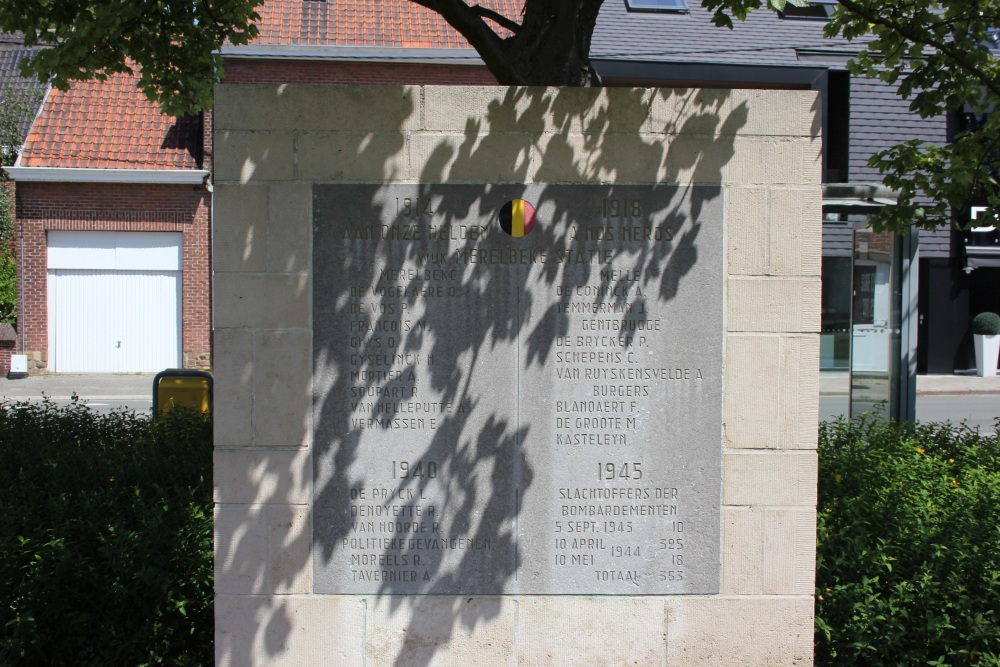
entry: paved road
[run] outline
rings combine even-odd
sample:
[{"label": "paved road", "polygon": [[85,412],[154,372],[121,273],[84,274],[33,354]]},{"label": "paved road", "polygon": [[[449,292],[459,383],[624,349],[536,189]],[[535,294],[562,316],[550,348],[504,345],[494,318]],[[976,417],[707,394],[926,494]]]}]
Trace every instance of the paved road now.
[{"label": "paved road", "polygon": [[[956,424],[966,421],[970,427],[978,428],[984,432],[994,432],[995,422],[1000,415],[1000,394],[927,394],[917,396],[916,417],[918,422],[938,422],[949,421]],[[837,416],[845,413],[848,409],[846,396],[823,396],[820,400],[820,420],[831,420]]]},{"label": "paved road", "polygon": [[919,395],[917,399],[916,413],[918,422],[949,421],[956,424],[965,420],[972,427],[977,427],[984,432],[994,432],[995,422],[1000,415],[1000,395],[994,394],[959,395],[935,394],[933,395]]},{"label": "paved road", "polygon": [[151,413],[153,374],[132,374],[124,375],[102,374],[57,374],[45,376],[35,376],[14,380],[0,378],[0,401],[11,403],[20,401],[39,402],[45,397],[59,405],[70,404],[75,393],[79,400],[102,414],[116,409],[133,410],[146,413]]}]

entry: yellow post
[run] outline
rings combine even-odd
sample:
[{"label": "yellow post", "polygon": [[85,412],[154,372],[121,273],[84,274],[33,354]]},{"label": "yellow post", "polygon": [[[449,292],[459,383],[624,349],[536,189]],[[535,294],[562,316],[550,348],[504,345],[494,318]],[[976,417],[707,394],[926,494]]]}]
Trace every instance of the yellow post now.
[{"label": "yellow post", "polygon": [[211,413],[213,400],[213,379],[211,373],[204,371],[177,369],[168,369],[157,374],[153,382],[153,413],[155,417],[178,406],[205,413]]}]

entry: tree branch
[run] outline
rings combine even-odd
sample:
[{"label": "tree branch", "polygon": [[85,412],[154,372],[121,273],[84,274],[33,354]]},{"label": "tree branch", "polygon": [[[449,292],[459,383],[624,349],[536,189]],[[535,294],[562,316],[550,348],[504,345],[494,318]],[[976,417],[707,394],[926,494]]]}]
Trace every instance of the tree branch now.
[{"label": "tree branch", "polygon": [[967,72],[993,94],[1000,97],[1000,83],[981,70],[967,52],[962,50],[954,43],[947,43],[935,37],[928,31],[924,31],[919,28],[917,23],[906,20],[894,21],[870,9],[856,0],[838,0],[839,3],[850,11],[862,17],[871,24],[882,26],[915,43],[934,48],[950,59],[961,69]]},{"label": "tree branch", "polygon": [[491,20],[515,34],[521,30],[521,25],[491,9],[479,5],[475,5],[470,8],[480,16]]},{"label": "tree branch", "polygon": [[507,58],[503,46],[503,40],[486,22],[477,9],[469,6],[462,0],[410,0],[415,3],[438,13],[468,41],[479,54],[490,71],[495,73],[507,70]]}]

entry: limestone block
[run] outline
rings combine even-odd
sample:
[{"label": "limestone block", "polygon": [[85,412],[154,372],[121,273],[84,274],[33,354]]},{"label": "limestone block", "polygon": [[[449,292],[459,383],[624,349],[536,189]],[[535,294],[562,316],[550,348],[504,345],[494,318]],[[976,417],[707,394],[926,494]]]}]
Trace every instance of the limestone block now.
[{"label": "limestone block", "polygon": [[813,98],[803,97],[802,107],[803,111],[802,117],[808,126],[805,134],[807,138],[803,153],[803,159],[804,175],[809,183],[822,183],[823,153],[823,143],[822,124],[823,118],[822,97],[817,94]]},{"label": "limestone block", "polygon": [[308,275],[227,273],[214,276],[215,328],[237,328],[241,327],[302,329],[310,325],[310,296],[309,287],[310,279]]},{"label": "limestone block", "polygon": [[725,442],[728,447],[745,448],[777,448],[779,417],[781,413],[780,366],[780,340],[778,336],[750,336],[728,335],[727,340],[724,412]]},{"label": "limestone block", "polygon": [[727,330],[731,332],[767,332],[818,333],[821,296],[821,286],[819,277],[799,278],[750,278],[735,276],[727,279]]},{"label": "limestone block", "polygon": [[400,132],[386,132],[376,133],[356,132],[298,134],[295,144],[296,176],[302,180],[309,180],[361,182],[368,181],[380,182],[396,180],[407,177],[407,136]]},{"label": "limestone block", "polygon": [[310,331],[257,331],[254,337],[254,401],[253,405],[254,445],[258,447],[293,447],[308,446],[311,433],[311,378],[312,337]]},{"label": "limestone block", "polygon": [[657,89],[651,104],[651,125],[654,132],[669,134],[683,133],[717,135],[802,136],[811,127],[811,114],[803,117],[803,106],[810,105],[817,96],[814,92],[704,89]]},{"label": "limestone block", "polygon": [[213,271],[218,272],[238,271],[259,272],[267,269],[268,189],[266,185],[220,185],[215,188],[213,207]]},{"label": "limestone block", "polygon": [[814,509],[798,509],[772,508],[763,510],[763,542],[762,593],[772,595],[812,595],[814,591],[816,529]]},{"label": "limestone block", "polygon": [[312,589],[312,561],[310,509],[305,506],[292,506],[272,505],[267,507],[268,529],[268,592],[279,594],[309,594]]},{"label": "limestone block", "polygon": [[495,134],[501,133],[538,134],[543,132],[605,134],[647,133],[649,129],[648,110],[652,92],[646,89],[614,88],[573,88],[450,86],[429,86],[424,88],[424,130],[450,132],[475,124],[479,132]]},{"label": "limestone block", "polygon": [[539,87],[474,86],[427,86],[422,89],[423,99],[423,130],[446,133],[468,129],[474,134],[528,133],[535,134],[543,132],[549,124],[546,117],[554,98],[554,89]]},{"label": "limestone block", "polygon": [[658,91],[642,88],[610,88],[559,88],[559,95],[552,105],[547,131],[560,133],[577,132],[595,136],[605,136],[614,135],[612,140],[617,141],[629,136],[635,137],[654,133],[651,123],[650,107]]},{"label": "limestone block", "polygon": [[[578,151],[579,163],[583,165],[582,174],[592,180],[622,183],[662,183],[669,164],[673,144],[652,136],[635,134],[609,136],[583,135],[582,146]],[[564,135],[554,135],[543,140],[540,148],[542,160],[539,170],[550,160],[550,144],[562,139]],[[546,180],[539,175],[539,181]]]},{"label": "limestone block", "polygon": [[417,134],[410,137],[410,165],[405,173],[405,179],[422,182],[477,183],[519,183],[532,182],[531,163],[534,150],[530,135],[482,135],[476,132],[464,134]]},{"label": "limestone block", "polygon": [[532,158],[532,177],[535,182],[592,183],[610,182],[644,184],[661,183],[666,172],[665,163],[671,147],[664,139],[645,134],[605,136],[576,134],[546,134],[539,138]]},{"label": "limestone block", "polygon": [[722,553],[722,584],[721,593],[725,595],[753,595],[762,593],[762,527],[761,510],[749,507],[724,507],[722,511],[723,520]]},{"label": "limestone block", "polygon": [[243,184],[255,182],[292,179],[293,175],[293,135],[289,133],[254,131],[221,131],[217,130],[215,134],[215,178],[217,183],[236,182]]},{"label": "limestone block", "polygon": [[658,134],[675,135],[682,133],[712,136],[722,133],[733,134],[746,125],[747,111],[746,96],[743,91],[729,90],[703,90],[687,88],[657,88],[650,104],[651,131]]},{"label": "limestone block", "polygon": [[522,597],[519,603],[518,626],[518,665],[556,667],[616,667],[620,665],[662,665],[665,661],[665,610],[663,597],[630,598],[541,597]]},{"label": "limestone block", "polygon": [[723,455],[723,505],[758,506],[763,505],[799,506],[814,508],[816,504],[818,466],[815,451],[798,451],[790,452],[729,450]]},{"label": "limestone block", "polygon": [[781,447],[788,449],[815,449],[818,443],[819,397],[819,335],[783,336],[781,343],[781,403],[780,436]]},{"label": "limestone block", "polygon": [[762,187],[745,188],[741,187],[731,187],[726,190],[727,219],[728,275],[762,275],[766,273],[768,263],[769,241],[769,199],[767,189]]},{"label": "limestone block", "polygon": [[419,88],[412,86],[358,86],[241,84],[216,86],[215,103],[215,127],[221,130],[239,130],[270,129],[296,131],[353,130],[362,127],[375,131],[412,131],[418,129],[419,118],[418,113]]},{"label": "limestone block", "polygon": [[[667,146],[664,168],[660,170],[659,177],[661,181],[682,184],[719,184],[725,182],[731,182],[753,184],[765,182],[759,175],[744,181],[727,176],[728,164],[733,160],[737,150],[737,137],[730,135],[691,135],[685,134],[668,138],[665,142]],[[753,143],[744,139],[743,143]]]},{"label": "limestone block", "polygon": [[[710,165],[716,167],[720,173],[719,177],[724,183],[773,185],[786,184],[819,184],[819,175],[806,168],[808,140],[789,137],[724,136],[716,138],[712,145],[712,153],[704,157],[706,168]],[[701,178],[695,178],[696,182],[706,182]]]},{"label": "limestone block", "polygon": [[253,440],[252,422],[253,400],[253,338],[251,330],[239,329],[218,329],[214,331],[215,352],[213,374],[213,394],[214,412],[213,419],[214,443],[216,447],[245,447],[251,445]]},{"label": "limestone block", "polygon": [[367,652],[366,659],[368,665],[392,665],[396,667],[463,667],[476,664],[513,665],[516,608],[512,598],[496,597],[457,597],[427,596],[423,597],[387,597],[369,601],[366,643]]},{"label": "limestone block", "polygon": [[769,203],[769,244],[767,273],[773,275],[800,275],[819,276],[821,272],[822,222],[822,195],[819,187],[804,188],[773,188],[770,192]]},{"label": "limestone block", "polygon": [[822,114],[822,96],[816,91],[776,91],[753,90],[746,91],[752,111],[747,127],[747,131],[756,134],[802,136],[813,137],[812,129],[818,118],[821,126]]},{"label": "limestone block", "polygon": [[602,160],[598,154],[590,155],[591,146],[589,138],[581,134],[555,135],[543,135],[538,141],[538,147],[532,151],[531,178],[536,182],[584,183],[601,181],[600,168],[598,163]]},{"label": "limestone block", "polygon": [[806,666],[812,664],[813,640],[813,600],[811,595],[798,597],[721,597],[709,598],[676,596],[667,599],[667,664],[671,667],[715,667]]},{"label": "limestone block", "polygon": [[229,505],[218,505],[214,512],[214,586],[217,594],[248,594],[268,591],[268,565],[269,561],[267,512],[265,506]]},{"label": "limestone block", "polygon": [[214,454],[214,502],[225,504],[257,504],[302,505],[310,503],[312,498],[312,469],[310,452],[306,449],[281,449],[277,450],[255,449],[230,450],[217,449]]},{"label": "limestone block", "polygon": [[815,508],[799,508],[723,507],[723,594],[750,595],[812,595],[814,587],[815,557]]},{"label": "limestone block", "polygon": [[215,601],[216,638],[215,645],[215,664],[221,667],[325,667],[331,666],[360,667],[365,664],[363,652],[364,614],[364,600],[350,597],[246,596],[218,595]]},{"label": "limestone block", "polygon": [[312,188],[309,184],[287,183],[275,183],[270,188],[269,204],[268,211],[269,217],[266,254],[266,264],[268,272],[285,273],[303,273],[309,271],[311,264],[312,242]]},{"label": "limestone block", "polygon": [[307,594],[311,592],[311,561],[309,511],[306,506],[266,505],[220,505],[215,508],[215,589],[217,594]]},{"label": "limestone block", "polygon": [[811,139],[814,144],[818,144],[820,149],[822,148],[823,108],[823,98],[817,91],[812,91],[811,94],[804,94],[800,99],[801,116],[804,120],[804,130],[803,134]]}]

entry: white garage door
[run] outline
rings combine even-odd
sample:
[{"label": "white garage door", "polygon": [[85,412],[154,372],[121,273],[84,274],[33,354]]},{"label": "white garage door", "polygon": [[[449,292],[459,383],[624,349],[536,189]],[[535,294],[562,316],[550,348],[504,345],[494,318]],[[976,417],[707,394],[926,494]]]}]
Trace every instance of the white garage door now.
[{"label": "white garage door", "polygon": [[48,233],[49,366],[52,371],[111,373],[153,372],[180,366],[181,317],[181,234],[150,232],[53,232]]}]

